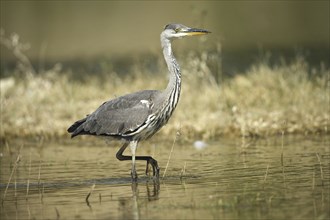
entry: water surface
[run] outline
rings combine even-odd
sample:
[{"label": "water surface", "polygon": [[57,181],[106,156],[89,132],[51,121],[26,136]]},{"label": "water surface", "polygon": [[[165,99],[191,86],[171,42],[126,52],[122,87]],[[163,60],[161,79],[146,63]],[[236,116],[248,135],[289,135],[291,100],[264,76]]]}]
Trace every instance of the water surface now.
[{"label": "water surface", "polygon": [[[1,146],[1,181],[0,185],[2,202],[0,219],[174,219],[329,219],[330,163],[330,136],[299,137],[290,137],[253,140],[249,139],[221,140],[210,142],[203,149],[197,149],[191,144],[175,143],[165,177],[157,181],[145,176],[145,162],[138,161],[139,182],[132,183],[130,177],[130,162],[121,162],[115,159],[115,154],[121,143],[113,142],[108,145],[101,140],[96,142],[91,136],[63,143],[42,143],[24,140],[7,142]],[[137,151],[138,155],[153,155],[159,162],[162,177],[172,148],[173,139],[163,143],[143,142]],[[20,155],[20,161],[15,165],[18,155]],[[86,197],[92,191],[87,202]],[[6,190],[11,175],[11,180]]]}]

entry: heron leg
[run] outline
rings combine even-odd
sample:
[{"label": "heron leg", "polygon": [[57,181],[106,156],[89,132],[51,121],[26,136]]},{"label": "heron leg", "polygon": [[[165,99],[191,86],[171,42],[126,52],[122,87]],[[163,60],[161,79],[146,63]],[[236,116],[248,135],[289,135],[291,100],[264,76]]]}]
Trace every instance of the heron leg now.
[{"label": "heron leg", "polygon": [[[149,169],[149,163],[152,167],[153,171],[153,176],[157,178],[159,177],[159,173],[160,169],[158,165],[158,162],[150,156],[135,156],[135,155],[137,144],[136,140],[131,142],[125,142],[124,144],[119,150],[116,155],[116,158],[121,161],[128,160],[132,160],[132,170],[131,175],[133,179],[137,179],[137,175],[135,165],[135,160],[144,160],[147,162],[146,171],[146,175],[148,175]],[[123,153],[130,144],[130,147],[132,152],[132,156],[129,156],[123,155]]]},{"label": "heron leg", "polygon": [[155,159],[150,156],[136,156],[136,160],[145,160],[147,162],[146,169],[146,175],[148,175],[149,169],[149,163],[152,167],[153,171],[153,176],[157,178],[159,177],[159,173],[160,169],[158,165],[158,163]]},{"label": "heron leg", "polygon": [[131,160],[132,159],[131,156],[127,156],[123,155],[123,153],[129,144],[129,142],[125,142],[123,146],[120,148],[116,154],[116,158],[121,161],[127,160]]},{"label": "heron leg", "polygon": [[[132,166],[131,175],[133,180],[137,180],[137,174],[135,166],[135,155],[137,144],[137,142],[135,141],[131,142],[125,142],[123,146],[120,148],[116,154],[116,158],[121,161],[128,160],[132,160]],[[130,144],[130,147],[132,152],[132,156],[129,156],[123,155],[123,153]]]},{"label": "heron leg", "polygon": [[132,164],[131,175],[133,180],[137,180],[137,175],[135,163],[136,155],[135,157],[137,145],[137,141],[133,141],[131,142],[130,143],[130,147],[132,155]]}]

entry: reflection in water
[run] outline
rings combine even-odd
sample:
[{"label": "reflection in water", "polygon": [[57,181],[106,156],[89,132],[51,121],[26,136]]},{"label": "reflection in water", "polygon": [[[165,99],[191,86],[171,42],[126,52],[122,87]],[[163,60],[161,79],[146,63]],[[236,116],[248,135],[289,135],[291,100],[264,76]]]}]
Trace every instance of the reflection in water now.
[{"label": "reflection in water", "polygon": [[160,185],[159,181],[153,180],[151,181],[146,181],[146,196],[141,194],[141,198],[140,198],[138,182],[132,182],[131,185],[132,193],[132,197],[125,197],[119,198],[120,209],[122,214],[122,219],[140,219],[140,210],[139,205],[140,203],[144,203],[146,199],[150,202],[150,201],[159,200]]},{"label": "reflection in water", "polygon": [[[48,145],[40,148],[33,147],[21,149],[21,162],[14,168],[20,145],[13,145],[10,153],[5,149],[1,149],[0,196],[3,200],[9,177],[14,172],[1,207],[0,219],[101,219],[217,219],[328,219],[330,210],[330,167],[329,136],[316,138],[293,139],[253,140],[240,140],[216,142],[201,150],[196,150],[193,145],[178,145],[173,150],[165,178],[155,181],[142,175],[137,182],[132,182],[129,176],[130,164],[120,163],[113,158],[108,158],[103,155],[115,155],[117,149],[107,147],[73,146]],[[166,166],[170,149],[160,145],[156,152],[160,165]],[[145,163],[138,163],[137,171],[144,172]],[[140,154],[145,154],[146,148],[141,148]]]},{"label": "reflection in water", "polygon": [[[132,215],[133,219],[139,219],[139,213],[138,200],[137,202],[138,198],[138,187],[137,182],[133,182],[132,185],[132,193],[133,191],[132,201],[133,205],[132,206]],[[129,219],[127,218],[123,217],[125,218],[123,219]]]}]

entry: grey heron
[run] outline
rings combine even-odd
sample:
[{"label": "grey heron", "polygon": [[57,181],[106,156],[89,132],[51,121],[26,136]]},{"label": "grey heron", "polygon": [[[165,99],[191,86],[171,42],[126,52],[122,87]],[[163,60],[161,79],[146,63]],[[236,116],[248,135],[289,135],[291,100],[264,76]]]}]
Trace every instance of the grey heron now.
[{"label": "grey heron", "polygon": [[[203,35],[211,32],[206,30],[194,28],[190,28],[181,24],[167,24],[160,35],[161,45],[163,50],[163,54],[169,71],[169,81],[167,86],[163,91],[155,90],[144,90],[122,96],[105,102],[92,113],[82,119],[77,121],[66,130],[71,134],[72,138],[79,135],[84,135],[107,136],[115,139],[119,139],[124,141],[123,145],[116,154],[116,158],[121,161],[126,160],[132,160],[131,176],[133,180],[137,180],[137,174],[135,164],[135,160],[145,160],[147,163],[146,174],[148,174],[149,163],[152,167],[153,171],[153,176],[159,178],[159,167],[157,161],[150,156],[136,156],[136,151],[139,141],[147,139],[153,136],[161,127],[167,123],[178,103],[181,89],[181,75],[180,68],[172,52],[171,41],[176,38],[181,38],[186,36]],[[123,155],[124,151],[129,146],[132,156]]]}]

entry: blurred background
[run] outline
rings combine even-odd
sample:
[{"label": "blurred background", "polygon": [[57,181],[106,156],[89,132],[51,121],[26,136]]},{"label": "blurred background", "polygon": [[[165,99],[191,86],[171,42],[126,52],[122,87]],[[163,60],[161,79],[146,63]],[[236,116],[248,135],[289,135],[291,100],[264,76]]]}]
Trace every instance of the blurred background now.
[{"label": "blurred background", "polygon": [[[120,57],[141,56],[147,54],[157,56],[161,55],[160,49],[159,34],[167,23],[177,22],[188,26],[204,28],[212,32],[203,43],[203,50],[214,51],[221,51],[224,72],[228,74],[239,71],[243,71],[263,53],[270,52],[274,60],[280,57],[289,59],[297,55],[303,55],[311,65],[318,66],[322,63],[329,67],[329,1],[162,1],[17,1],[1,1],[1,33],[9,37],[12,33],[18,33],[21,42],[28,43],[30,48],[26,53],[34,65],[52,65],[59,62],[63,63],[64,67],[70,68],[88,62],[93,66],[93,62],[99,62],[97,57]],[[5,75],[3,70],[14,68],[15,64],[15,59],[10,50],[1,45],[1,76]],[[177,53],[195,49],[199,46],[196,39],[189,39],[174,45]],[[93,67],[86,71],[93,71]]]}]

